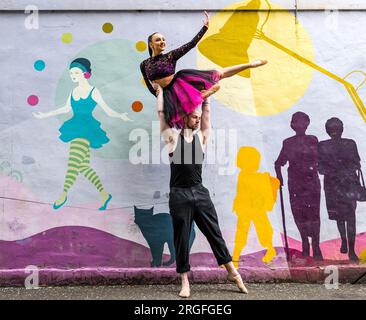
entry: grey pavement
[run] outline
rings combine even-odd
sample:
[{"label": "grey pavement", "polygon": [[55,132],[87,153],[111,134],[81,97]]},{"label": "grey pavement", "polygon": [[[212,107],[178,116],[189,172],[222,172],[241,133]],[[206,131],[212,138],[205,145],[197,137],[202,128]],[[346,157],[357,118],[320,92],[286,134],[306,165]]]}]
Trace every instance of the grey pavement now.
[{"label": "grey pavement", "polygon": [[[234,285],[230,284],[191,284],[191,297],[183,300],[270,300],[306,300],[344,300],[348,299],[357,300],[366,300],[366,284],[339,284],[339,289],[326,289],[325,285],[317,284],[285,283],[269,283],[265,284],[253,283],[248,283],[247,287],[249,291],[248,295],[239,293]],[[181,299],[178,297],[179,285],[122,285],[120,286],[75,286],[53,287],[40,287],[39,289],[11,288],[0,288],[0,300],[116,300],[176,300]]]}]

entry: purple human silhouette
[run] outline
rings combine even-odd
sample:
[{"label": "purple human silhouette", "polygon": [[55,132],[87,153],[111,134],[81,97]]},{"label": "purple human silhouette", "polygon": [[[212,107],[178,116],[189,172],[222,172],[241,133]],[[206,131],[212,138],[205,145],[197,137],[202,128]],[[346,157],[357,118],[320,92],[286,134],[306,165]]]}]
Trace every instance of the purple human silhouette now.
[{"label": "purple human silhouette", "polygon": [[277,177],[283,187],[283,181],[281,167],[288,163],[288,186],[291,208],[294,219],[302,240],[302,256],[307,257],[310,255],[310,249],[309,238],[312,239],[313,256],[315,260],[321,261],[323,258],[319,245],[320,233],[320,194],[321,188],[318,173],[318,138],[312,135],[306,135],[306,131],[310,123],[310,119],[308,115],[302,112],[297,112],[292,116],[291,127],[297,134],[284,140],[282,149],[275,163],[275,168]]},{"label": "purple human silhouette", "polygon": [[[343,128],[343,124],[341,120],[337,118],[332,118],[326,121],[325,129],[331,139],[319,142],[319,173],[324,175],[324,189],[328,214],[330,220],[336,220],[338,228],[342,241],[340,253],[348,253],[350,261],[357,261],[359,260],[354,250],[356,231],[356,219],[355,214],[357,201],[347,195],[354,187],[360,184],[357,172],[360,168],[360,158],[358,153],[357,146],[354,140],[342,138]],[[348,249],[347,246],[347,239],[348,241]]]}]

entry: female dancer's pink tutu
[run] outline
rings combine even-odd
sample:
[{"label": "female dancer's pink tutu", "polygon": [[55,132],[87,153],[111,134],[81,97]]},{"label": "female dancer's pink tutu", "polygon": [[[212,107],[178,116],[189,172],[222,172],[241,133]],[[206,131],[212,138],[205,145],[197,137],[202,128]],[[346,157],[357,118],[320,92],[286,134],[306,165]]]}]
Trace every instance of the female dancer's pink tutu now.
[{"label": "female dancer's pink tutu", "polygon": [[203,71],[192,69],[185,69],[177,72],[170,84],[163,89],[164,106],[165,118],[167,122],[171,127],[182,128],[184,124],[182,117],[185,114],[191,114],[196,108],[202,104],[203,100],[202,95],[200,91],[209,89],[220,80],[220,73],[215,70]]}]

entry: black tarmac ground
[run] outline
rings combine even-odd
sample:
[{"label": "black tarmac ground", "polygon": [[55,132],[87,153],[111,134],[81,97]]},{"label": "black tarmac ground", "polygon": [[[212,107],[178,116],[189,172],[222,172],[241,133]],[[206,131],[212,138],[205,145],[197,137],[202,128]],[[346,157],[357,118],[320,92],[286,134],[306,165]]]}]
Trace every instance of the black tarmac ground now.
[{"label": "black tarmac ground", "polygon": [[250,294],[245,294],[239,293],[236,287],[231,284],[191,284],[191,297],[187,299],[181,299],[178,295],[180,287],[177,285],[134,285],[112,286],[75,286],[53,287],[41,287],[37,289],[13,288],[0,288],[0,300],[185,300],[287,300],[366,300],[366,284],[339,284],[338,288],[328,288],[323,284],[281,283],[266,284],[250,283],[246,285]]}]

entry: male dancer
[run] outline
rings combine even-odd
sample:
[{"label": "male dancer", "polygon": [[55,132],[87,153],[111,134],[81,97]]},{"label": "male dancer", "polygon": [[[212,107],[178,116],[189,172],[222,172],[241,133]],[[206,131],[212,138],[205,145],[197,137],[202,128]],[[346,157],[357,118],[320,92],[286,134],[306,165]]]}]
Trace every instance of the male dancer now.
[{"label": "male dancer", "polygon": [[[179,296],[185,298],[190,297],[190,290],[188,276],[190,270],[189,259],[189,236],[193,220],[208,240],[219,266],[223,264],[228,272],[228,280],[235,283],[242,293],[248,293],[240,275],[233,265],[232,260],[221,233],[216,212],[208,191],[202,184],[202,164],[211,126],[209,103],[206,99],[202,106],[202,111],[198,109],[184,117],[184,128],[180,131],[170,128],[166,122],[162,104],[158,103],[157,110],[160,121],[160,129],[169,153],[171,174],[170,181],[170,188],[169,207],[173,223],[174,243],[176,254],[176,271],[181,274],[181,281],[182,285]],[[159,95],[163,95],[163,90],[157,86]],[[162,96],[157,101],[163,101]]]}]

